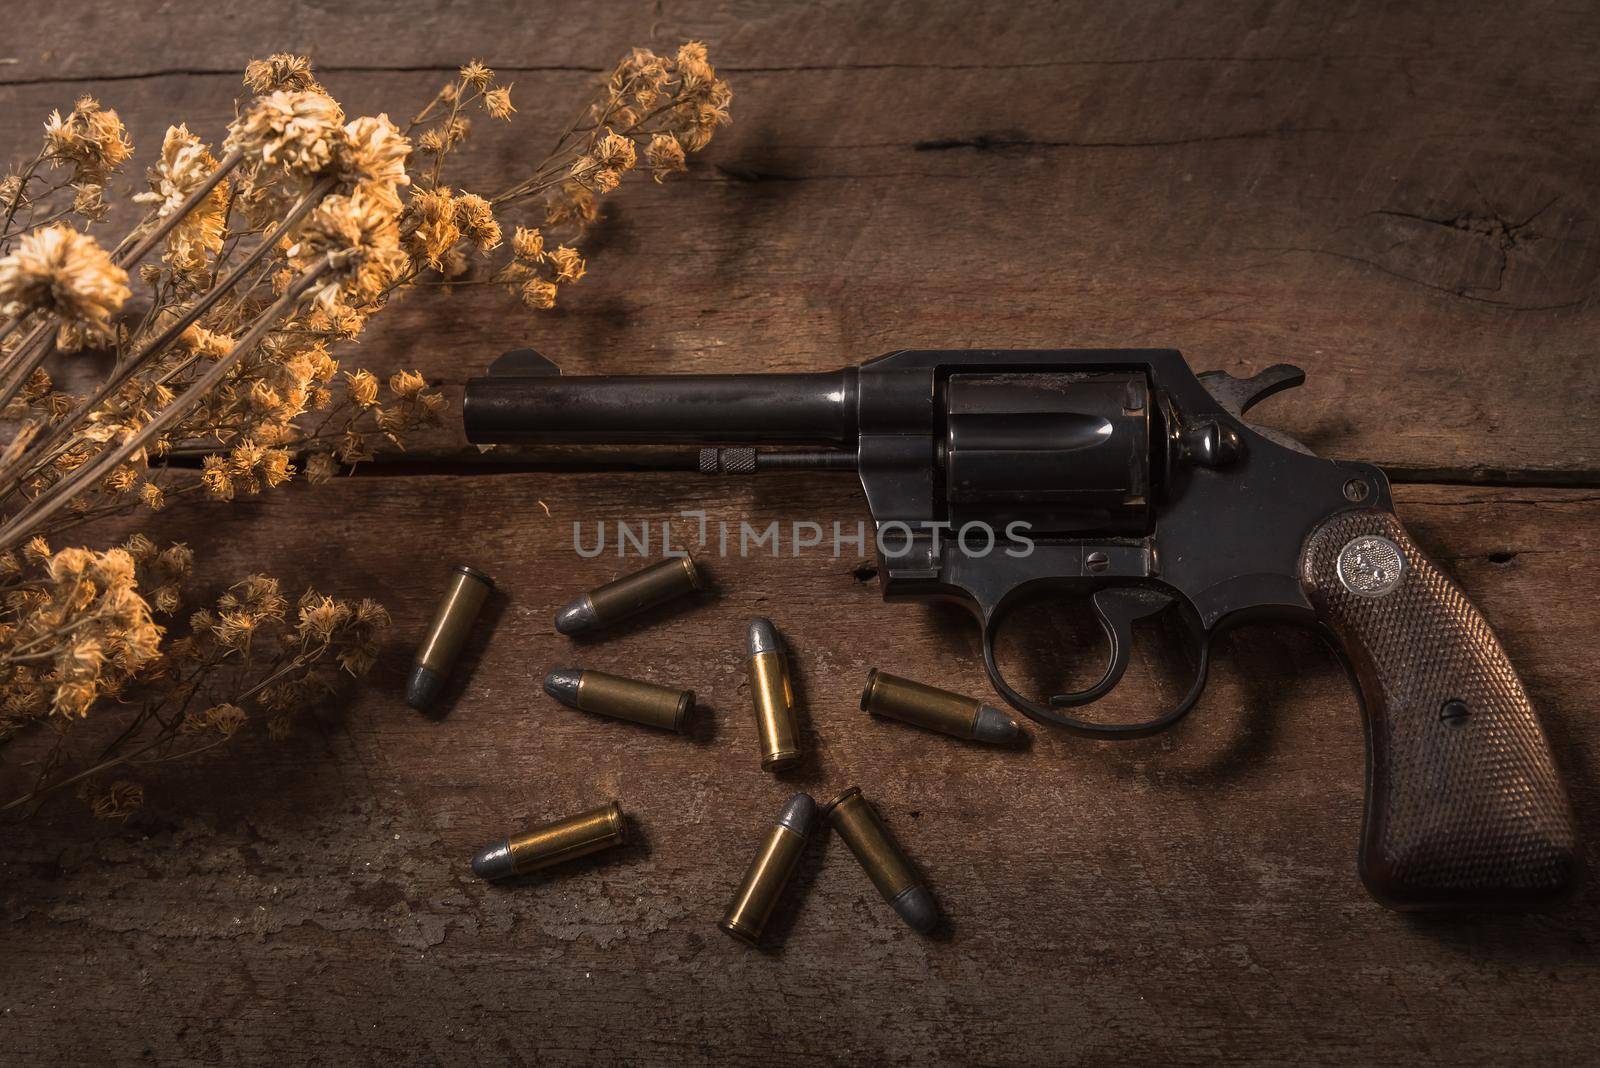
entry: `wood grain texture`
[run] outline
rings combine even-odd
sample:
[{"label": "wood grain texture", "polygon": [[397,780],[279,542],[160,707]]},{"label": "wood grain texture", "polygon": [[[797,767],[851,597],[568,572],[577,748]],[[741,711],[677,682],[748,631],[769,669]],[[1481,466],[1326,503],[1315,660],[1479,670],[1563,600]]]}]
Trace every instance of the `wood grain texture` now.
[{"label": "wood grain texture", "polygon": [[[337,1062],[930,1064],[1569,1062],[1591,1059],[1600,910],[1590,881],[1574,903],[1546,915],[1416,920],[1375,907],[1355,876],[1363,759],[1354,695],[1334,657],[1308,634],[1255,627],[1228,636],[1203,705],[1172,733],[1136,743],[1089,743],[1034,727],[1029,749],[1001,753],[864,716],[855,703],[869,667],[981,694],[977,634],[957,609],[884,605],[861,551],[709,560],[713,595],[582,646],[554,635],[550,616],[568,597],[639,563],[573,553],[571,523],[706,511],[711,526],[799,517],[851,530],[865,512],[853,479],[539,475],[436,461],[465,457],[456,428],[333,486],[165,512],[152,535],[190,540],[215,582],[255,568],[390,605],[397,626],[372,686],[282,744],[251,734],[201,760],[146,770],[147,808],[124,826],[93,822],[69,799],[0,834],[0,1036],[18,1064],[149,1059],[171,1064]],[[0,49],[0,144],[31,146],[44,113],[89,90],[123,112],[147,161],[170,120],[220,132],[245,59],[276,50],[309,50],[349,110],[404,112],[462,60],[478,55],[516,81],[517,125],[483,124],[467,187],[497,189],[625,47],[702,37],[736,90],[735,120],[681,184],[624,191],[592,240],[592,271],[555,313],[531,318],[494,293],[460,292],[396,305],[346,357],[379,370],[418,366],[453,395],[502,349],[532,343],[576,372],[825,369],[902,346],[1174,344],[1200,366],[1242,371],[1290,359],[1312,377],[1262,414],[1326,453],[1382,463],[1402,479],[1596,484],[1595,278],[1599,17],[1580,6],[1527,12],[1475,4],[880,3],[452,4],[414,0],[136,5],[92,0],[41,7]],[[1395,493],[1406,526],[1491,620],[1544,718],[1583,827],[1600,825],[1593,633],[1600,502],[1592,489],[1405,485]],[[822,838],[803,861],[774,952],[752,953],[713,928],[765,826],[794,789],[826,797],[857,781],[875,801],[949,914],[947,930],[924,940],[898,922],[837,839]],[[616,797],[634,817],[641,843],[507,887],[472,879],[470,853],[507,832]],[[437,716],[403,708],[403,673],[451,562],[486,569],[503,587]],[[751,614],[771,615],[790,642],[812,758],[780,778],[759,770],[740,639]],[[543,671],[570,664],[695,687],[709,715],[688,739],[583,716],[538,692]],[[1091,668],[1055,658],[1094,637],[1084,619],[1048,612],[1034,638],[1005,650],[1019,675],[1044,686]],[[1113,711],[1133,718],[1175,682],[1136,663]],[[0,770],[8,792],[30,749],[22,742]]]}]

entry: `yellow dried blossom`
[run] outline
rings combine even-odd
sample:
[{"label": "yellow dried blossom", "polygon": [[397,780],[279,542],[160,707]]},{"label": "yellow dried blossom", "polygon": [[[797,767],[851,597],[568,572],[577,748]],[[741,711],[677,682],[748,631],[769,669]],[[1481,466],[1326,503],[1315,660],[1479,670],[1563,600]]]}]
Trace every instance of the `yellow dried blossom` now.
[{"label": "yellow dried blossom", "polygon": [[399,189],[411,183],[404,166],[411,150],[410,142],[389,119],[387,114],[357,118],[343,127],[344,137],[337,150],[338,172],[342,183],[340,191],[349,192],[359,188],[392,210],[399,211],[401,204]]},{"label": "yellow dried blossom", "polygon": [[0,214],[9,213],[20,208],[26,203],[25,194],[25,184],[21,175],[11,174],[0,180]]},{"label": "yellow dried blossom", "polygon": [[413,191],[401,224],[408,251],[414,261],[439,270],[442,266],[446,255],[461,238],[453,194],[447,186],[433,189]]},{"label": "yellow dried blossom", "polygon": [[74,167],[73,184],[104,185],[112,172],[133,153],[132,145],[126,138],[124,127],[115,111],[102,108],[94,98],[87,95],[79,98],[73,111],[64,119],[58,111],[53,111],[45,125],[46,151],[53,167],[71,163]]},{"label": "yellow dried blossom", "polygon": [[493,82],[494,72],[477,60],[474,60],[459,69],[459,73],[464,82],[470,87],[478,89],[485,89]]},{"label": "yellow dried blossom", "polygon": [[287,54],[273,54],[265,60],[252,60],[246,66],[243,79],[245,84],[259,95],[280,90],[292,91],[321,90],[314,77],[310,60],[304,57]]},{"label": "yellow dried blossom", "polygon": [[486,252],[498,246],[501,241],[501,229],[494,216],[492,207],[486,199],[475,194],[464,193],[455,199],[456,224],[466,238],[472,242],[480,252]]},{"label": "yellow dried blossom", "polygon": [[574,282],[582,278],[586,270],[586,263],[576,249],[568,246],[562,245],[549,254],[549,259],[556,272],[556,281],[564,283]]},{"label": "yellow dried blossom", "polygon": [[160,487],[153,483],[147,481],[140,486],[139,495],[141,502],[154,511],[160,511],[165,505],[164,493]]},{"label": "yellow dried blossom", "polygon": [[303,639],[324,642],[331,641],[336,630],[348,624],[352,614],[349,606],[330,597],[316,595],[309,592],[299,605],[297,629]]},{"label": "yellow dried blossom", "polygon": [[234,485],[228,469],[228,461],[220,456],[208,455],[202,458],[201,484],[207,493],[215,499],[224,500],[232,500],[234,496]]},{"label": "yellow dried blossom", "polygon": [[516,110],[512,104],[510,92],[511,86],[506,86],[493,89],[485,94],[484,103],[485,109],[492,118],[508,121]]},{"label": "yellow dried blossom", "polygon": [[512,244],[514,258],[519,261],[536,264],[544,260],[544,238],[541,230],[519,227],[515,228]]},{"label": "yellow dried blossom", "polygon": [[[157,204],[156,219],[164,219],[178,211],[185,201],[215,170],[217,162],[207,147],[182,124],[167,128],[160,162],[147,173],[151,190],[134,196],[136,202]],[[168,237],[164,259],[175,270],[182,272],[194,271],[204,266],[209,256],[214,256],[222,247],[228,198],[227,184],[225,180],[219,183],[200,203],[191,208]]]},{"label": "yellow dried blossom", "polygon": [[646,161],[656,182],[661,183],[668,174],[686,171],[686,155],[683,147],[671,133],[659,133],[653,136],[646,150]]},{"label": "yellow dried blossom", "polygon": [[600,167],[620,171],[631,169],[636,163],[636,150],[632,140],[607,128],[604,135],[596,144],[592,151],[592,155]]},{"label": "yellow dried blossom", "polygon": [[303,224],[298,240],[287,252],[293,266],[304,271],[319,257],[331,253],[338,257],[338,264],[313,291],[313,300],[328,307],[342,300],[360,305],[375,302],[400,279],[407,266],[407,257],[400,247],[396,213],[359,188],[348,196],[331,195],[323,199]]},{"label": "yellow dried blossom", "polygon": [[237,150],[269,167],[280,167],[288,173],[304,176],[319,174],[331,165],[335,148],[342,136],[343,113],[334,99],[320,92],[278,90],[259,98],[246,113],[230,124],[225,148],[230,151]]},{"label": "yellow dried blossom", "polygon": [[109,336],[112,317],[132,294],[127,286],[127,275],[91,237],[59,223],[24,235],[13,252],[0,260],[0,311],[17,318],[36,311],[53,312],[69,325],[97,338]]},{"label": "yellow dried blossom", "polygon": [[104,186],[91,183],[74,184],[73,212],[91,221],[103,221],[110,209],[104,201]]},{"label": "yellow dried blossom", "polygon": [[520,295],[524,304],[530,308],[538,310],[547,309],[554,307],[557,289],[555,284],[539,279],[531,279],[521,286]]},{"label": "yellow dried blossom", "polygon": [[378,380],[367,370],[359,370],[355,372],[346,372],[348,394],[353,403],[362,408],[368,408],[376,404],[378,395],[379,385]]},{"label": "yellow dried blossom", "polygon": [[139,784],[126,780],[119,780],[112,783],[104,791],[90,795],[90,807],[94,816],[103,819],[126,819],[139,810],[144,800],[144,788]]},{"label": "yellow dried blossom", "polygon": [[426,379],[419,373],[415,371],[401,371],[392,376],[389,382],[390,389],[401,398],[414,399],[427,385]]}]

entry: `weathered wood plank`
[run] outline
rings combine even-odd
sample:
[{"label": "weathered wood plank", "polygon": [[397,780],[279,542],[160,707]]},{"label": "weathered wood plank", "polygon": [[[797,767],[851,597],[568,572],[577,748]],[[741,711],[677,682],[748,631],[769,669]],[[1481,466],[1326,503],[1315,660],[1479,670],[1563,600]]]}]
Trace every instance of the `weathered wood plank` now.
[{"label": "weathered wood plank", "polygon": [[[202,762],[151,772],[149,808],[124,827],[92,823],[69,800],[5,834],[0,895],[10,937],[0,980],[8,1047],[19,1060],[71,1061],[142,1049],[166,1064],[389,1057],[432,1063],[472,1059],[644,1063],[1001,1063],[1364,1063],[1403,1056],[1468,1064],[1586,1058],[1600,920],[1593,892],[1546,916],[1417,921],[1382,911],[1364,896],[1353,869],[1363,764],[1354,698],[1338,666],[1309,635],[1257,627],[1229,637],[1214,685],[1190,721],[1157,740],[1095,745],[1035,727],[1030,750],[999,754],[864,717],[854,702],[869,666],[977,690],[976,639],[959,613],[883,604],[852,551],[708,560],[716,596],[600,643],[575,646],[552,633],[549,616],[567,596],[631,564],[573,554],[571,522],[704,508],[711,524],[803,517],[852,527],[863,506],[850,478],[807,484],[794,477],[707,484],[684,476],[501,476],[359,477],[330,492],[296,488],[251,504],[167,513],[163,533],[204,543],[213,574],[269,567],[348,593],[379,591],[395,612],[397,640],[372,687],[327,725],[276,744],[252,736]],[[1585,826],[1600,820],[1591,628],[1600,498],[1576,491],[1401,487],[1400,511],[1419,542],[1449,566],[1494,623],[1543,711]],[[950,918],[948,932],[926,941],[901,928],[836,839],[809,855],[780,951],[753,954],[712,928],[762,826],[793,788],[826,795],[859,780],[923,868]],[[404,710],[399,695],[409,651],[452,559],[469,560],[498,577],[506,594],[455,705],[432,719]],[[511,888],[484,887],[465,870],[472,849],[518,826],[613,796],[633,814],[645,844]],[[540,695],[540,673],[567,661],[695,686],[712,723],[692,740],[585,718]],[[789,639],[815,758],[781,779],[759,771],[743,676],[741,625],[755,613],[771,614]],[[230,543],[209,536],[223,518],[257,533]],[[1123,712],[1143,712],[1154,691],[1137,679]]]},{"label": "weathered wood plank", "polygon": [[[587,83],[626,43],[703,36],[735,83],[737,120],[684,185],[625,192],[593,243],[593,270],[558,312],[531,318],[494,291],[406,301],[349,354],[381,371],[417,365],[452,392],[503,348],[533,342],[573,371],[821,369],[903,346],[1175,344],[1200,365],[1244,370],[1287,358],[1311,371],[1310,388],[1279,401],[1268,417],[1329,453],[1380,462],[1409,477],[1589,482],[1600,475],[1600,448],[1587,399],[1600,394],[1591,291],[1600,256],[1591,179],[1600,157],[1589,130],[1600,20],[1578,9],[1535,19],[1490,4],[1444,9],[1281,4],[1223,11],[1183,5],[837,5],[702,4],[662,17],[640,6],[597,10],[449,9],[413,2],[385,6],[383,24],[420,32],[377,31],[369,16],[312,4],[253,11],[180,5],[154,20],[123,4],[73,5],[12,42],[13,67],[0,68],[0,144],[31,144],[41,114],[87,88],[121,108],[148,151],[171,119],[219,130],[245,57],[273,47],[308,47],[352,110],[404,110],[459,60],[475,54],[515,72],[522,113],[512,131],[479,124],[485,150],[463,180],[472,188],[499,188],[529,144],[544,144]],[[207,75],[152,77],[203,39]],[[419,456],[460,449],[455,430],[419,442]],[[82,24],[116,49],[84,44]]]}]

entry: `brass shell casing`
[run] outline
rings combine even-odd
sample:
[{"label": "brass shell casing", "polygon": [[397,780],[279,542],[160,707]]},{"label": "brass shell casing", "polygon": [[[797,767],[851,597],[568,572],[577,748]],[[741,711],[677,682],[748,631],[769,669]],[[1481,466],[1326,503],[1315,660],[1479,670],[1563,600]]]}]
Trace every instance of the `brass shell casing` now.
[{"label": "brass shell casing", "polygon": [[872,805],[866,801],[857,785],[845,791],[823,808],[825,816],[856,857],[883,898],[915,929],[926,933],[937,921],[938,915],[931,896],[914,868]]},{"label": "brass shell casing", "polygon": [[960,737],[971,737],[981,701],[889,674],[873,668],[861,697],[861,708],[865,711]]},{"label": "brass shell casing", "polygon": [[749,660],[749,681],[761,745],[762,767],[767,770],[779,770],[790,767],[798,762],[803,753],[795,714],[793,693],[784,655],[779,649],[754,653]]},{"label": "brass shell casing", "polygon": [[628,837],[628,825],[618,803],[614,802],[570,817],[543,824],[482,851],[473,860],[473,871],[484,878],[497,879],[518,876],[625,843]]},{"label": "brass shell casing", "polygon": [[453,571],[450,582],[415,658],[415,664],[443,675],[448,674],[465,643],[472,625],[493,588],[493,582],[485,574],[465,565],[458,565]]},{"label": "brass shell casing", "polygon": [[730,935],[754,945],[759,943],[766,926],[791,877],[815,824],[817,810],[814,802],[807,794],[796,794],[764,836],[759,851],[747,870],[719,927]]},{"label": "brass shell casing", "polygon": [[568,635],[584,634],[607,627],[651,608],[702,589],[701,577],[693,558],[688,555],[666,559],[632,574],[620,578],[589,591],[563,609],[556,619],[557,630]]},{"label": "brass shell casing", "polygon": [[493,581],[486,575],[466,565],[458,565],[452,572],[450,583],[438,607],[415,657],[408,685],[407,702],[420,709],[427,707],[436,699],[470,634],[473,625],[494,587]]},{"label": "brass shell casing", "polygon": [[581,710],[679,732],[683,731],[694,702],[693,690],[680,691],[645,681],[626,678],[592,670],[586,670],[581,673],[575,705]]},{"label": "brass shell casing", "polygon": [[1011,744],[1021,739],[1021,728],[1011,716],[976,699],[889,674],[873,668],[862,694],[860,705],[864,711],[960,738],[996,744]]}]

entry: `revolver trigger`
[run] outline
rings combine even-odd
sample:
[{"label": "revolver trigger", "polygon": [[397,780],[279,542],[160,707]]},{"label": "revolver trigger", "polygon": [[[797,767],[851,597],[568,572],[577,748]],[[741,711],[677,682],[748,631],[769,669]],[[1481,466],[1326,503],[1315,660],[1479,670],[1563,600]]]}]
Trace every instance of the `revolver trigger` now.
[{"label": "revolver trigger", "polygon": [[1109,662],[1103,677],[1090,688],[1070,693],[1054,695],[1048,699],[1051,707],[1070,707],[1090,703],[1110,692],[1121,680],[1129,664],[1133,642],[1132,625],[1135,621],[1160,612],[1172,603],[1172,597],[1155,590],[1135,587],[1121,587],[1100,590],[1093,595],[1092,602],[1109,644]]},{"label": "revolver trigger", "polygon": [[1291,364],[1275,364],[1247,378],[1239,378],[1220,370],[1200,373],[1197,377],[1211,395],[1225,410],[1242,419],[1243,414],[1258,403],[1279,392],[1303,384],[1306,376],[1303,370]]}]

